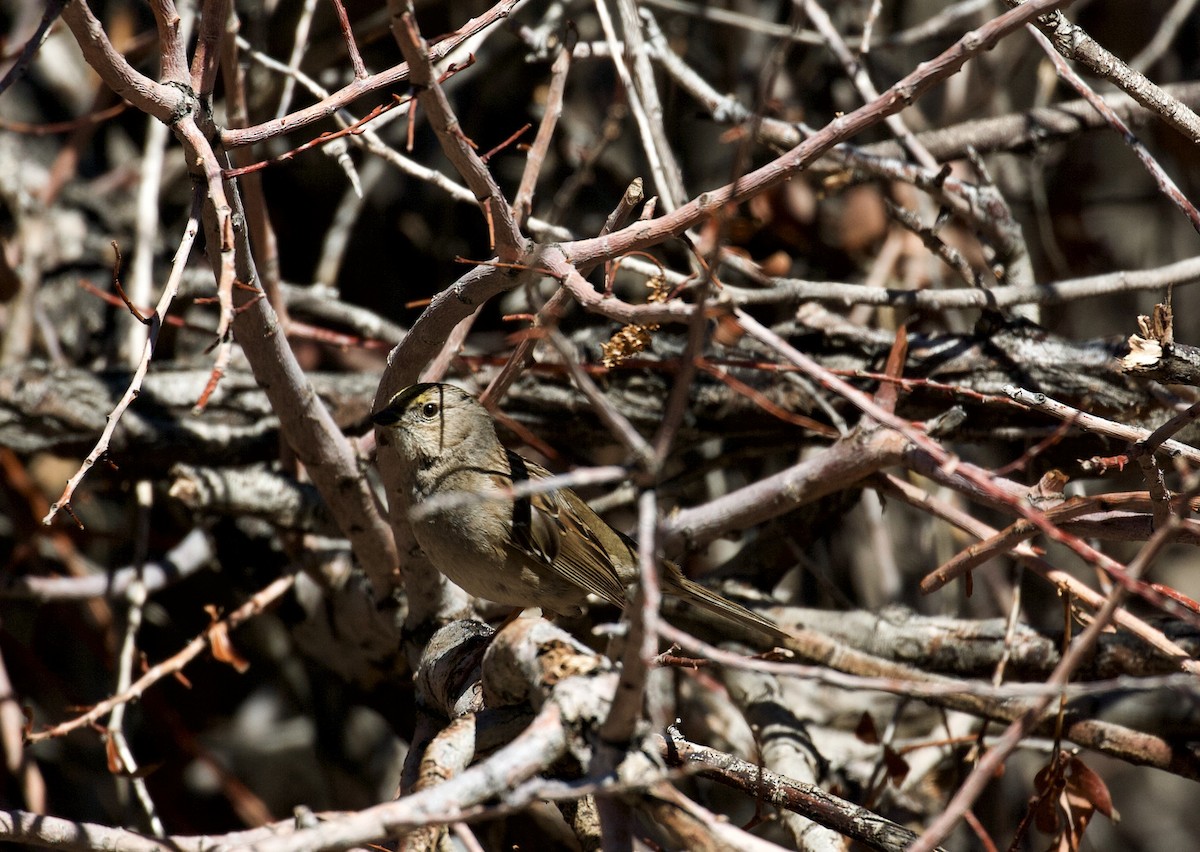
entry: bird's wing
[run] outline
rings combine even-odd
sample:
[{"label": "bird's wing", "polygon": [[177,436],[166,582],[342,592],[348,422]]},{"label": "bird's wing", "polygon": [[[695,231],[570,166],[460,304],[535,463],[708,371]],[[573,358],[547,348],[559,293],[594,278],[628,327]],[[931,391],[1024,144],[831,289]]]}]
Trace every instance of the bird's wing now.
[{"label": "bird's wing", "polygon": [[[564,491],[542,492],[516,499],[513,508],[513,543],[520,551],[579,588],[595,594],[618,606],[624,606],[625,592],[614,557],[587,524],[605,524],[574,492]],[[543,469],[508,450],[513,483],[526,479],[539,479],[551,475]]]}]

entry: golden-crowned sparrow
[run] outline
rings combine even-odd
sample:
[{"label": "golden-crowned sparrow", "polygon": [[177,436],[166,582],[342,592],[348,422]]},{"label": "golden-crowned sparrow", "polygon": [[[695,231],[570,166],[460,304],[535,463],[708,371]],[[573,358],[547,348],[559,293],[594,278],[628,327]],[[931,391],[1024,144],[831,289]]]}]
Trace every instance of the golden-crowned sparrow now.
[{"label": "golden-crowned sparrow", "polygon": [[[453,385],[422,382],[398,392],[374,416],[380,453],[394,453],[399,457],[406,497],[415,512],[412,526],[415,538],[436,568],[471,595],[514,607],[536,607],[562,615],[575,615],[589,593],[620,606],[626,604],[626,587],[638,577],[638,557],[634,543],[605,522],[574,492],[566,488],[512,499],[513,483],[551,476],[547,471],[501,445],[491,415],[476,399]],[[686,578],[672,562],[661,561],[663,591],[731,621],[781,639],[789,635],[772,622]],[[467,502],[451,499],[430,500],[463,492],[485,498]]]}]

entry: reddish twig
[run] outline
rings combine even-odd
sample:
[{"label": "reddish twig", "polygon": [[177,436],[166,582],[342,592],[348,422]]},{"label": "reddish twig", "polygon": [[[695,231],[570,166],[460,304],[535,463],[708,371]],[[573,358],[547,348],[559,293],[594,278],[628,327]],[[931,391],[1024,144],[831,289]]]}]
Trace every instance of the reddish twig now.
[{"label": "reddish twig", "polygon": [[784,422],[807,429],[824,437],[835,438],[839,436],[836,429],[807,417],[784,409],[774,403],[763,394],[731,375],[711,361],[701,358],[696,361],[697,368],[716,378],[737,393],[748,399],[764,411]]},{"label": "reddish twig", "polygon": [[65,4],[65,0],[47,0],[41,19],[35,31],[25,43],[15,61],[0,81],[0,94],[7,90],[11,85],[25,74],[31,61],[49,34],[52,25],[58,18]]},{"label": "reddish twig", "polygon": [[[221,132],[221,142],[227,150],[264,141],[289,132],[293,132],[332,115],[364,95],[394,88],[409,77],[409,63],[402,63],[385,71],[351,83],[315,104],[287,115],[250,127],[238,129],[227,128]],[[502,0],[489,10],[466,23],[456,31],[430,47],[430,58],[434,61],[444,58],[466,40],[507,17],[521,0]]]},{"label": "reddish twig", "polygon": [[411,12],[405,12],[393,24],[393,32],[410,67],[412,84],[446,155],[472,191],[484,214],[497,252],[503,261],[517,261],[527,252],[526,240],[521,234],[511,208],[484,162],[466,142],[459,123],[433,70],[431,54],[421,35]]},{"label": "reddish twig", "polygon": [[115,254],[115,259],[112,274],[113,286],[122,302],[139,322],[145,325],[150,324],[151,319],[143,315],[131,302],[121,283],[120,277],[122,258],[118,242],[114,240],[110,242]]},{"label": "reddish twig", "polygon": [[362,118],[347,126],[334,131],[328,131],[290,150],[271,158],[235,168],[223,169],[223,176],[227,179],[243,176],[290,160],[306,151],[342,137],[362,132],[367,124],[405,102],[409,99],[395,96],[391,102],[378,105]]},{"label": "reddish twig", "polygon": [[999,476],[1008,476],[1013,473],[1025,471],[1034,460],[1049,449],[1063,441],[1071,431],[1073,427],[1073,422],[1065,421],[1048,436],[1023,452],[1020,456],[1007,464],[995,469],[994,473]]},{"label": "reddish twig", "polygon": [[483,163],[487,163],[493,156],[511,145],[529,130],[532,125],[527,123],[520,128],[503,141],[479,157]]},{"label": "reddish twig", "polygon": [[[92,66],[111,89],[141,111],[171,124],[181,112],[188,108],[189,98],[180,88],[155,81],[139,73],[109,41],[101,23],[95,16],[85,0],[73,0],[62,9],[62,19],[68,24]],[[164,63],[164,79],[172,79],[166,75],[167,67]]]},{"label": "reddish twig", "polygon": [[342,0],[332,0],[351,62],[354,75],[356,81],[366,79],[368,75],[354,36],[347,12]]},{"label": "reddish twig", "polygon": [[[521,370],[529,366],[537,339],[529,335],[521,339],[514,351],[479,398],[490,406],[497,404]],[[603,235],[622,225],[642,198],[642,182],[640,178],[631,182],[618,205],[607,218],[599,233]],[[566,309],[570,296],[566,289],[560,287],[541,307],[533,321],[534,328],[555,327]],[[520,190],[517,205],[520,206]]]},{"label": "reddish twig", "polygon": [[[199,16],[199,29],[192,58],[190,82],[192,89],[201,100],[210,100],[214,91],[221,57],[221,43],[226,34],[226,28],[231,0],[207,0],[203,5],[203,12]],[[161,47],[163,53],[174,52],[175,48],[164,42]],[[184,56],[184,46],[181,42],[178,47],[179,53]],[[172,0],[171,11],[175,12]]]},{"label": "reddish twig", "polygon": [[[997,535],[998,531],[947,502],[939,499],[901,479],[888,474],[875,478],[874,485],[884,494],[901,500],[948,523],[980,540]],[[1013,550],[1011,554],[1023,564],[1057,587],[1061,594],[1068,594],[1093,609],[1099,609],[1103,605],[1104,597],[1067,573],[1057,569],[1035,552],[1028,543],[1020,543]],[[1119,609],[1113,615],[1114,622],[1177,664],[1181,670],[1194,674],[1200,674],[1200,662],[1193,660],[1183,648],[1166,637],[1162,632],[1131,613]]]},{"label": "reddish twig", "polygon": [[[1151,435],[1151,430],[1120,423],[1085,412],[1055,400],[1040,392],[1031,392],[1013,385],[1006,385],[1003,390],[1016,403],[1031,409],[1040,411],[1085,430],[1116,439],[1133,443],[1147,440]],[[1153,445],[1155,449],[1185,459],[1195,465],[1200,465],[1200,450],[1178,441],[1165,439]]]},{"label": "reddish twig", "polygon": [[42,136],[73,132],[88,125],[99,124],[120,114],[129,108],[129,103],[119,103],[114,106],[99,110],[77,118],[64,121],[39,124],[33,124],[7,118],[0,118],[0,129],[35,136]]},{"label": "reddish twig", "polygon": [[95,723],[119,705],[138,699],[150,687],[167,676],[180,671],[214,642],[214,637],[224,636],[244,622],[262,612],[284,595],[294,585],[295,575],[288,575],[275,580],[223,619],[216,620],[172,657],[152,667],[126,690],[99,703],[82,715],[44,730],[26,733],[26,742],[33,743],[63,736],[70,732]]},{"label": "reddish twig", "polygon": [[[949,833],[957,822],[978,798],[1005,760],[1041,719],[1043,714],[1056,696],[1047,695],[1034,701],[1021,717],[1012,722],[996,744],[986,752],[940,815],[929,825],[918,840],[909,848],[910,852],[931,852]],[[1116,586],[1086,629],[1064,654],[1047,681],[1048,685],[1065,685],[1073,673],[1091,652],[1101,632],[1105,630],[1125,596],[1124,587]],[[1169,524],[1153,535],[1129,566],[1129,576],[1139,577],[1175,533],[1175,525]]]},{"label": "reddish twig", "polygon": [[[998,533],[963,550],[921,580],[920,589],[925,595],[934,592],[953,580],[1037,534],[1039,529],[1028,520],[1020,520]],[[1104,494],[1094,497],[1075,497],[1059,505],[1043,509],[1046,520],[1059,525],[1076,518],[1102,511],[1148,512],[1155,509],[1160,501],[1153,498],[1148,491]],[[1190,502],[1177,497],[1166,505],[1170,511],[1191,511]]]},{"label": "reddish twig", "polygon": [[935,460],[940,468],[971,482],[982,492],[1032,523],[1042,533],[1052,540],[1065,545],[1090,564],[1096,565],[1129,591],[1139,595],[1152,604],[1189,622],[1196,622],[1195,615],[1169,598],[1134,580],[1123,565],[1090,545],[1078,537],[1063,530],[1047,518],[1045,514],[1022,498],[994,485],[994,476],[978,468],[964,464],[912,424],[888,413],[852,386],[833,375],[740,309],[734,309],[737,320],[747,331],[801,369],[806,376],[844,397],[869,417],[898,432]]}]

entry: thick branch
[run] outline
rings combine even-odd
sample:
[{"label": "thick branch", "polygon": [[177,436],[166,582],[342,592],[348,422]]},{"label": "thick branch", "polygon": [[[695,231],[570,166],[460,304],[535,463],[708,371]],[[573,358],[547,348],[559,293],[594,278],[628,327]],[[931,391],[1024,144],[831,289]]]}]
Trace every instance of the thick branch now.
[{"label": "thick branch", "polygon": [[62,11],[62,18],[70,28],[88,63],[114,92],[131,103],[138,109],[168,124],[175,122],[193,106],[194,96],[176,86],[159,83],[137,72],[113,46],[99,21],[92,12],[86,0],[70,0]]}]

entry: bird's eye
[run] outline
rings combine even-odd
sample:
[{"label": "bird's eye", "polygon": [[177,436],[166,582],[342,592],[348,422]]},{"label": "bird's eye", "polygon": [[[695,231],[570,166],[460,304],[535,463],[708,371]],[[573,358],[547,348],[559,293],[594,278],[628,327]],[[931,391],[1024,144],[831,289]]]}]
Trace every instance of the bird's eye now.
[{"label": "bird's eye", "polygon": [[422,414],[427,418],[432,418],[438,414],[439,408],[438,404],[434,402],[426,402],[422,408]]}]

